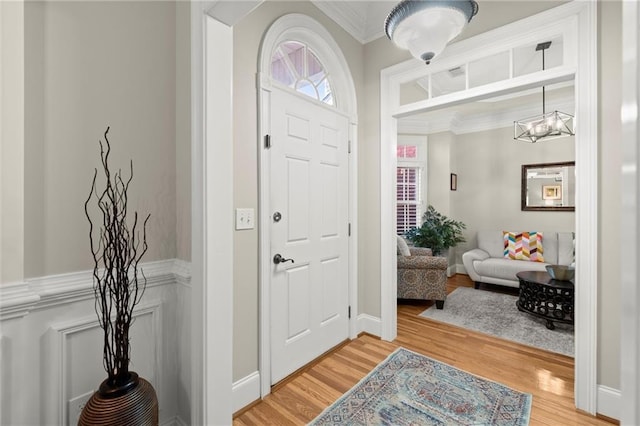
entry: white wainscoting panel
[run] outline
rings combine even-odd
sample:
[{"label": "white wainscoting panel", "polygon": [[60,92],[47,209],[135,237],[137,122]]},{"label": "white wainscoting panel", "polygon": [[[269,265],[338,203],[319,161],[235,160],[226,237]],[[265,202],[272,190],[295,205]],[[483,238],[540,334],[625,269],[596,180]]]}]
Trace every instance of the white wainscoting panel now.
[{"label": "white wainscoting panel", "polygon": [[[22,283],[0,286],[0,412],[0,425],[75,424],[75,419],[69,419],[69,401],[94,390],[106,376],[102,363],[102,331],[99,326],[95,309],[91,270],[36,278]],[[136,307],[131,332],[131,360],[130,369],[151,382],[158,396],[160,424],[190,424],[191,376],[190,351],[191,311],[190,266],[187,262],[170,259],[142,264],[147,280],[147,287],[141,303]]]},{"label": "white wainscoting panel", "polygon": [[233,409],[234,413],[255,401],[260,399],[260,373],[256,371],[233,383],[232,387]]},{"label": "white wainscoting panel", "polygon": [[[69,419],[68,402],[72,399],[91,391],[95,391],[97,387],[107,375],[98,361],[102,359],[102,343],[103,333],[96,316],[92,316],[50,325],[49,335],[49,359],[46,365],[46,375],[50,378],[48,394],[55,396],[57,400],[52,404],[53,412],[47,413],[47,418],[56,419],[58,425],[77,425],[77,419]],[[157,394],[161,393],[159,376],[162,362],[159,350],[162,333],[161,316],[161,301],[155,301],[135,308],[133,315],[135,326],[131,326],[131,355],[130,370],[136,372],[152,384]]]},{"label": "white wainscoting panel", "polygon": [[0,424],[2,425],[9,424],[10,405],[11,403],[11,392],[7,392],[6,389],[11,389],[12,382],[11,381],[11,377],[9,373],[11,366],[10,356],[12,352],[11,347],[11,342],[9,338],[1,334],[0,335],[0,407],[3,407],[0,411]]},{"label": "white wainscoting panel", "polygon": [[160,421],[159,424],[161,426],[189,426],[189,424],[184,421],[179,417],[181,416],[175,416],[175,417],[167,419],[164,421]]}]

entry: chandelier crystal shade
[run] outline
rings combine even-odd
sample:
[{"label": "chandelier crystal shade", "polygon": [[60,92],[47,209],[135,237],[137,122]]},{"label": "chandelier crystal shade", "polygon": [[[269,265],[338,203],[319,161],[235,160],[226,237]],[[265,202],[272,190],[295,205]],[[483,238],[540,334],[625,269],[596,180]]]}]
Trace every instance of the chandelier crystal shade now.
[{"label": "chandelier crystal shade", "polygon": [[[574,116],[557,110],[547,113],[545,109],[545,88],[543,85],[542,90],[542,115],[538,115],[514,122],[514,139],[529,143],[535,143],[541,140],[548,140],[566,136],[574,135]],[[550,47],[551,41],[540,43],[536,46],[536,51],[542,50],[542,70],[545,70],[545,50]]]},{"label": "chandelier crystal shade", "polygon": [[385,33],[398,47],[410,51],[412,56],[429,64],[431,60],[443,51],[448,42],[460,34],[464,28],[478,12],[478,3],[473,0],[403,0],[390,12],[384,23]]}]

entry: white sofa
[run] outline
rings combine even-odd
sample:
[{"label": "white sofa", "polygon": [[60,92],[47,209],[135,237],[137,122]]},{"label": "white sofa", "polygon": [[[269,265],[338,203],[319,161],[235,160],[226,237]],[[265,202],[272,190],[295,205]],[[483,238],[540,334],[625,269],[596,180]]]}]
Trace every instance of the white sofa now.
[{"label": "white sofa", "polygon": [[542,242],[544,263],[525,260],[513,260],[504,257],[504,242],[503,231],[490,231],[479,231],[477,235],[478,247],[464,253],[462,257],[464,266],[469,276],[475,283],[475,287],[478,288],[479,283],[487,283],[513,287],[519,287],[519,282],[515,273],[528,270],[545,271],[545,266],[552,264],[571,265],[574,261],[574,240],[572,232],[556,232],[542,231]]}]

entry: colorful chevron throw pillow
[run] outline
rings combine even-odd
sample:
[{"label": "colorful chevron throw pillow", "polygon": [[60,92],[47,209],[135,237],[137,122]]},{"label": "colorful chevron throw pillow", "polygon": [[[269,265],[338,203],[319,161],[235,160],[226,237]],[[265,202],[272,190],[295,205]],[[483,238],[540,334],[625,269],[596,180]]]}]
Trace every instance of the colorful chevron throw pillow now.
[{"label": "colorful chevron throw pillow", "polygon": [[527,232],[513,232],[503,231],[504,241],[504,257],[508,259],[517,260],[524,260],[536,262],[544,262],[544,252],[542,244],[543,234],[542,232],[531,231]]}]

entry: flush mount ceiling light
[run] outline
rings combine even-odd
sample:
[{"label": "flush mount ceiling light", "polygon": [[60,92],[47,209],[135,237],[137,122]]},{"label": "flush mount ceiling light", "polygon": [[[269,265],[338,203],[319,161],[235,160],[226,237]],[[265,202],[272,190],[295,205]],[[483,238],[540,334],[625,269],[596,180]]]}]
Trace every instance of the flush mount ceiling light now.
[{"label": "flush mount ceiling light", "polygon": [[[525,142],[534,143],[542,139],[547,140],[561,137],[574,135],[574,116],[569,114],[557,111],[546,113],[545,108],[545,88],[543,85],[542,90],[542,115],[539,115],[514,122],[514,139]],[[545,50],[550,47],[551,41],[540,43],[536,46],[536,51],[542,50],[542,70],[545,70]]]},{"label": "flush mount ceiling light", "polygon": [[387,37],[402,49],[409,50],[414,57],[423,61],[427,64],[436,56],[441,53],[449,41],[456,37],[478,12],[478,3],[473,0],[404,0],[395,6],[385,20],[384,26]]}]

